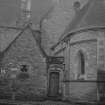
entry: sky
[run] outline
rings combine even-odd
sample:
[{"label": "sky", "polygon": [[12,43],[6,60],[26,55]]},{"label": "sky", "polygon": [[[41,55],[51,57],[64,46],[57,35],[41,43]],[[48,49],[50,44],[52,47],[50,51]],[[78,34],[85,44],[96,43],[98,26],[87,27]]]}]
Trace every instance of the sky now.
[{"label": "sky", "polygon": [[[17,17],[19,13],[20,1],[22,0],[0,0],[0,25],[9,24],[14,22],[17,18],[15,17]],[[32,0],[32,17],[33,21],[35,24],[38,23],[38,22],[40,19],[47,11],[52,5],[52,1],[50,0]]]},{"label": "sky", "polygon": [[[19,17],[20,9],[20,1],[22,0],[0,0],[0,25],[7,25],[14,24],[14,22],[16,22],[18,15]],[[54,5],[54,2],[52,1],[58,1],[56,0],[32,0],[32,19],[34,24],[37,24],[43,16],[44,15],[45,15],[48,10]],[[64,1],[65,5],[68,6],[69,6],[69,3],[70,5],[72,1],[76,1],[74,0],[64,0]],[[81,0],[83,2],[88,0]],[[59,1],[61,1],[59,0],[57,0]],[[62,2],[63,0],[61,0]]]}]

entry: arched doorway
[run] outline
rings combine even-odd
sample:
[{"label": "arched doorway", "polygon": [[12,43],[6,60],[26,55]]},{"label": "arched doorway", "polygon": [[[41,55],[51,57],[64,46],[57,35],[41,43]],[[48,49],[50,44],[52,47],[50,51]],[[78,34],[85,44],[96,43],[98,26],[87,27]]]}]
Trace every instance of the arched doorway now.
[{"label": "arched doorway", "polygon": [[52,97],[56,97],[59,96],[59,79],[60,77],[59,72],[50,72],[49,77],[49,93],[48,91],[49,94],[48,95]]},{"label": "arched doorway", "polygon": [[52,98],[55,100],[63,98],[62,97],[62,81],[60,80],[63,80],[63,76],[64,64],[64,57],[50,57],[47,59],[48,67],[48,98],[49,96],[52,100]]}]

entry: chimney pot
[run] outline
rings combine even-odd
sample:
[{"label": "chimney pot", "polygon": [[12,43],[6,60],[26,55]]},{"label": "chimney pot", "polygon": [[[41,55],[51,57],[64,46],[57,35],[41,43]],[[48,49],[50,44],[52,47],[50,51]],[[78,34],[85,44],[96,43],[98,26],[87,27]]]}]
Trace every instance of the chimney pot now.
[{"label": "chimney pot", "polygon": [[80,9],[80,5],[81,7],[80,1],[75,1],[73,5],[75,12],[78,12]]}]

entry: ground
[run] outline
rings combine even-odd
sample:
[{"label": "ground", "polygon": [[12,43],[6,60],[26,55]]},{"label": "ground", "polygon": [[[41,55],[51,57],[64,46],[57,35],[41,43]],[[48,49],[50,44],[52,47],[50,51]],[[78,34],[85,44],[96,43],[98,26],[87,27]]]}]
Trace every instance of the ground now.
[{"label": "ground", "polygon": [[37,102],[15,102],[17,101],[14,102],[12,101],[0,100],[0,105],[76,105],[74,104],[69,103],[71,102],[66,102],[56,101],[52,101],[48,100],[50,101]]},{"label": "ground", "polygon": [[76,103],[70,102],[58,101],[54,101],[50,100],[42,101],[38,102],[40,101],[34,102],[25,102],[13,101],[7,100],[9,101],[5,100],[0,100],[0,105],[105,105],[105,103],[96,103],[98,104],[94,103]]}]

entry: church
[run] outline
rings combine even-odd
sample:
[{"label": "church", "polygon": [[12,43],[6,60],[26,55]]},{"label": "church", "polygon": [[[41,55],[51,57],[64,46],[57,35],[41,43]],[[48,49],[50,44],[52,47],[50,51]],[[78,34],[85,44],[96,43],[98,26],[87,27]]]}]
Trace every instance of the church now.
[{"label": "church", "polygon": [[89,0],[87,4],[80,8],[81,4],[79,2],[75,2],[73,6],[76,13],[75,16],[66,29],[64,33],[60,38],[58,42],[52,47],[52,51],[54,52],[54,56],[57,57],[64,57],[64,69],[59,70],[59,75],[61,79],[59,82],[61,84],[62,90],[62,98],[68,100],[76,101],[81,102],[92,102],[103,101],[105,98],[105,50],[105,0]]},{"label": "church", "polygon": [[[31,22],[31,0],[21,0],[21,11],[19,19],[16,23],[16,26],[0,26],[0,99],[11,99],[16,100],[29,101],[42,100],[46,98],[50,98],[56,100],[65,100],[77,102],[93,102],[104,101],[105,97],[105,0],[90,0],[84,5],[82,7],[79,1],[74,2],[73,7],[74,11],[73,14],[73,18],[71,19],[63,34],[55,34],[52,29],[49,32],[49,26],[47,27],[48,35],[44,36],[43,31],[34,27],[34,26]],[[64,24],[62,29],[60,27],[60,33],[62,33],[62,30],[66,25]],[[57,40],[53,42],[52,43],[52,39]],[[56,22],[53,20],[56,23],[59,18],[57,18]],[[67,21],[63,23],[67,23],[68,23],[68,19]],[[56,27],[53,26],[55,31]],[[67,14],[67,18],[70,16]],[[48,36],[51,36],[49,40]],[[54,16],[56,17],[57,12]],[[66,13],[64,12],[63,16]],[[50,34],[51,31],[53,34]],[[62,19],[66,20],[65,18]],[[46,25],[41,28],[46,26]]]}]

